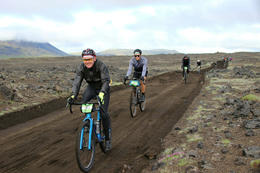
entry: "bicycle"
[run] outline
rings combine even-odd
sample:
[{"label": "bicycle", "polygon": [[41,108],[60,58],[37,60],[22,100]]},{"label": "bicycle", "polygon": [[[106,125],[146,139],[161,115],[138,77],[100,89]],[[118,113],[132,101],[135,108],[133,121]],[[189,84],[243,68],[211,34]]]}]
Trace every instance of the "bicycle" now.
[{"label": "bicycle", "polygon": [[[136,117],[137,109],[138,104],[141,112],[143,112],[145,109],[146,100],[142,101],[141,100],[141,93],[142,95],[141,91],[140,86],[141,85],[139,80],[135,78],[133,78],[133,79],[129,81],[128,85],[132,87],[132,89],[130,97],[130,105],[129,105],[131,117],[133,118]],[[125,81],[124,84],[126,85]]]},{"label": "bicycle", "polygon": [[184,66],[184,77],[183,75],[185,84],[187,83],[188,73],[187,74],[188,67]]},{"label": "bicycle", "polygon": [[197,66],[198,70],[197,68],[198,74],[200,74],[201,68],[201,66]]},{"label": "bicycle", "polygon": [[[96,142],[99,143],[102,152],[106,153],[105,146],[105,137],[104,132],[102,127],[102,123],[100,113],[100,111],[104,111],[99,98],[97,96],[97,101],[91,101],[85,104],[83,103],[71,103],[70,105],[68,102],[66,108],[69,104],[70,111],[72,114],[72,105],[81,105],[81,112],[85,114],[85,117],[79,128],[77,133],[75,150],[77,163],[81,171],[85,172],[89,172],[92,167],[94,163],[95,152],[95,148]],[[97,111],[96,115],[96,119],[92,117],[92,114]]]}]

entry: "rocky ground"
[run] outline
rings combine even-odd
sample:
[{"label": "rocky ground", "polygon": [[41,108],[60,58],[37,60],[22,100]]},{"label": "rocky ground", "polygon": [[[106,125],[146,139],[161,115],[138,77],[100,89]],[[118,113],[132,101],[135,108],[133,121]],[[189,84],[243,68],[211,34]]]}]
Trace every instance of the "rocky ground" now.
[{"label": "rocky ground", "polygon": [[[153,172],[168,173],[197,173],[201,172],[210,173],[255,173],[260,172],[260,58],[259,54],[255,56],[249,56],[245,55],[234,56],[234,61],[230,63],[227,69],[213,69],[206,74],[206,82],[199,96],[193,102],[180,121],[174,126],[172,130],[162,142],[164,150],[160,154],[155,157],[151,157],[151,163],[149,168],[143,170],[143,173]],[[153,158],[156,158],[154,162]]]},{"label": "rocky ground", "polygon": [[[189,173],[193,172],[238,173],[248,173],[259,172],[260,152],[260,92],[260,53],[236,53],[231,55],[233,60],[229,65],[227,69],[214,69],[207,73],[204,87],[202,89],[200,94],[193,102],[180,121],[173,127],[171,132],[162,140],[163,150],[159,155],[148,154],[146,158],[151,159],[151,165],[142,172],[168,172]],[[49,100],[61,97],[66,97],[70,94],[76,66],[80,63],[80,57],[69,57],[65,58],[17,59],[4,60],[0,60],[0,115],[29,106],[42,103]],[[160,56],[147,56],[149,63],[149,76],[153,76],[166,72],[180,69],[180,63],[183,55],[162,55]],[[110,71],[111,76],[114,85],[120,83],[123,76],[125,75],[130,57],[98,57],[106,63]],[[201,59],[204,67],[209,67],[211,63],[221,59],[225,54],[217,53],[215,54],[203,54],[191,55],[193,70],[197,59]]]},{"label": "rocky ground", "polygon": [[[67,97],[70,95],[76,67],[81,61],[81,57],[64,57],[60,58],[35,58],[13,59],[4,59],[0,60],[0,115],[6,114],[6,113],[19,110],[32,105],[37,105],[50,100],[61,97]],[[148,76],[153,76],[170,71],[179,70],[181,65],[181,59],[183,55],[155,55],[153,56],[147,56],[149,63],[149,72]],[[113,85],[121,84],[121,82],[127,70],[129,61],[131,57],[128,56],[103,57],[97,57],[102,60],[108,66]],[[223,54],[196,55],[191,55],[192,61],[192,68],[196,65],[196,61],[199,57],[201,59],[204,67],[208,67],[215,60],[219,59]],[[83,89],[86,85],[83,80]]]}]

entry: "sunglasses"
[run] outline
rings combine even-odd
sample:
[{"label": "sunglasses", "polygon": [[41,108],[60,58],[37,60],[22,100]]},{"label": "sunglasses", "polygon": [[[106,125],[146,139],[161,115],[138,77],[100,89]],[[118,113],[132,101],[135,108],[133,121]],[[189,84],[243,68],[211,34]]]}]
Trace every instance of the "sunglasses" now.
[{"label": "sunglasses", "polygon": [[140,57],[140,55],[133,55],[136,57]]},{"label": "sunglasses", "polygon": [[95,60],[92,58],[88,58],[90,59],[83,59],[84,62],[91,62]]}]

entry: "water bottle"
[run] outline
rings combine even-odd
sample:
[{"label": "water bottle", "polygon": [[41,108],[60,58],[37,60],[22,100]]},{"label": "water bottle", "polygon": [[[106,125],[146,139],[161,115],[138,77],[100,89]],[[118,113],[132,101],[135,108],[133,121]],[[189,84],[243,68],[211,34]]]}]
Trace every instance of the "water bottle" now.
[{"label": "water bottle", "polygon": [[96,133],[99,134],[100,132],[100,120],[97,120],[96,123]]}]

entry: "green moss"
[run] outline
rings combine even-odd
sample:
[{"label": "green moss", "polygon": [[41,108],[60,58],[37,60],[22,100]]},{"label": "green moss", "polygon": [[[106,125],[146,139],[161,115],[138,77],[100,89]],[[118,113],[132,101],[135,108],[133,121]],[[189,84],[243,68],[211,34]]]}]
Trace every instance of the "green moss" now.
[{"label": "green moss", "polygon": [[202,116],[199,114],[195,114],[186,118],[188,119],[186,120],[194,120],[200,118]]},{"label": "green moss", "polygon": [[252,94],[249,94],[247,95],[243,97],[242,96],[242,100],[256,101],[260,101],[260,97]]},{"label": "green moss", "polygon": [[172,146],[171,148],[168,148],[164,150],[163,154],[166,155],[171,154],[173,150]]},{"label": "green moss", "polygon": [[223,139],[221,142],[226,146],[230,144],[231,142],[231,141],[227,139]]},{"label": "green moss", "polygon": [[195,134],[191,135],[186,135],[187,139],[188,142],[192,142],[199,141],[203,139],[200,135],[199,137],[199,134]]},{"label": "green moss", "polygon": [[251,168],[258,169],[260,169],[260,159],[256,159],[258,160],[252,160],[250,163]]},{"label": "green moss", "polygon": [[185,158],[181,159],[180,159],[178,163],[178,167],[179,165],[181,167],[191,163],[191,161]]}]

